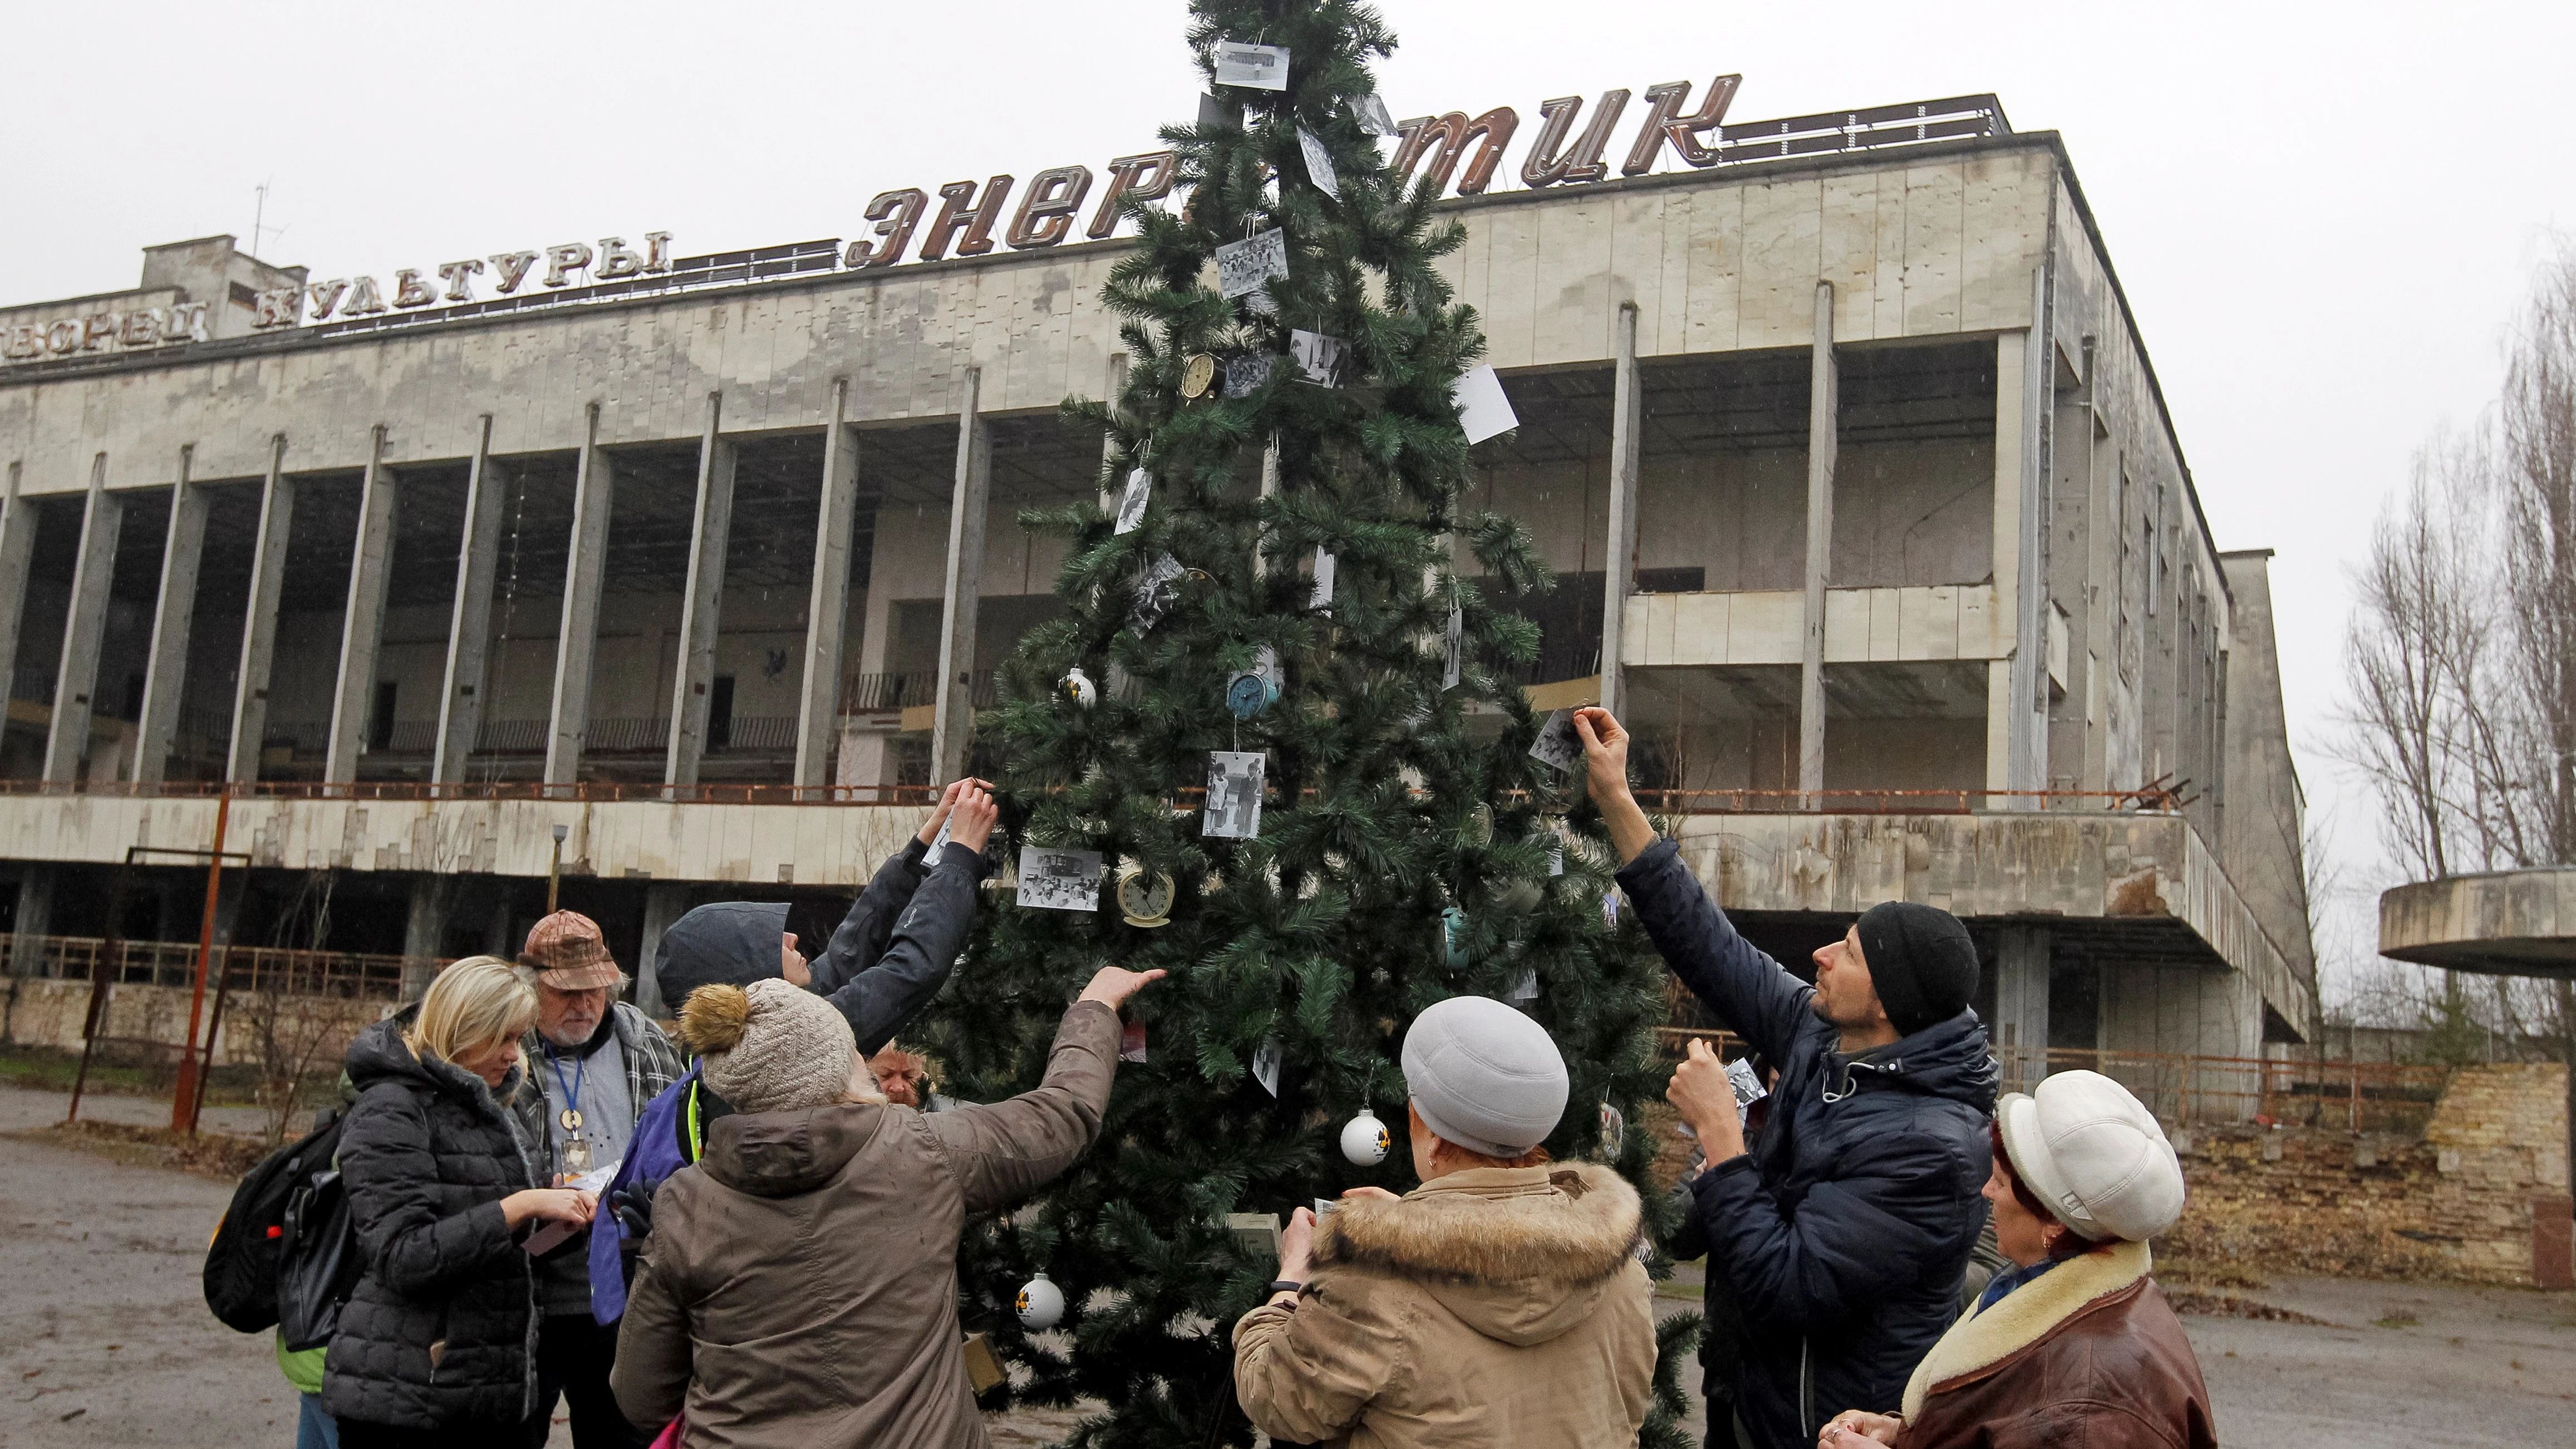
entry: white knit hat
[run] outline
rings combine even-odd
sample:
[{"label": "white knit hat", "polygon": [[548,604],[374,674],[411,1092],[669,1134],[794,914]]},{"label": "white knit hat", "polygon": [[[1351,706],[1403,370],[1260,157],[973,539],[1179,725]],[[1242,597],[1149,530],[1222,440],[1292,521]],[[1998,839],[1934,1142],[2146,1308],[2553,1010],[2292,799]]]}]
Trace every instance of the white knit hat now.
[{"label": "white knit hat", "polygon": [[2008,1093],[1998,1106],[1998,1121],[2012,1170],[2065,1225],[2089,1241],[2112,1239],[2142,1241],[2168,1229],[2179,1217],[2186,1194],[2179,1161],[2154,1116],[2121,1083],[2095,1072],[2076,1070],[2049,1075],[2032,1094]]},{"label": "white knit hat", "polygon": [[682,1033],[702,1054],[702,1079],[737,1112],[754,1113],[809,1109],[837,1103],[846,1094],[857,1047],[847,1020],[828,1001],[782,979],[768,979],[737,987],[727,984],[705,986],[692,993],[682,1011]]},{"label": "white knit hat", "polygon": [[1562,1115],[1570,1091],[1568,1071],[1557,1047],[1544,1028],[1522,1012],[1489,997],[1459,996],[1436,1003],[1417,1017],[1406,1034],[1400,1058],[1409,1096],[1424,1123],[1440,1138],[1488,1157],[1516,1158],[1546,1139]]}]

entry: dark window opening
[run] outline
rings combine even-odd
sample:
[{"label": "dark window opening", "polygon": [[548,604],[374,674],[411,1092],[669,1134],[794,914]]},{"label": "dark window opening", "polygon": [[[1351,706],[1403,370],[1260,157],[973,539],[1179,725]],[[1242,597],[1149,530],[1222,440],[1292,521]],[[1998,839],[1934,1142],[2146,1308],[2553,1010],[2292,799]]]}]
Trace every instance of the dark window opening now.
[{"label": "dark window opening", "polygon": [[728,747],[730,742],[735,680],[735,676],[718,676],[713,679],[709,697],[706,740],[708,748],[720,750]]},{"label": "dark window opening", "polygon": [[373,709],[369,719],[367,734],[367,749],[379,751],[389,749],[393,739],[398,684],[394,681],[381,681],[376,685]]}]

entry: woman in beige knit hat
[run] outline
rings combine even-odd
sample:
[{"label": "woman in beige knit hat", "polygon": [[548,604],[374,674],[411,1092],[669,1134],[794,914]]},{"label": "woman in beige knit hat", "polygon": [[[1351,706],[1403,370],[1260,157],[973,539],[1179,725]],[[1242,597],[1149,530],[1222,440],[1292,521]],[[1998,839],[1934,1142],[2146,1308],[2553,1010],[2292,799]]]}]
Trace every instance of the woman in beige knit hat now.
[{"label": "woman in beige knit hat", "polygon": [[699,1170],[672,1175],[658,1191],[651,1236],[622,1321],[612,1383],[627,1419],[642,1428],[685,1417],[684,1441],[737,1447],[925,1445],[925,1449],[977,1449],[986,1441],[966,1375],[957,1310],[956,1250],[967,1214],[997,1209],[1051,1181],[1085,1152],[1099,1131],[1119,1053],[1119,1005],[1162,973],[1103,969],[1064,1016],[1040,1087],[1007,1101],[927,1115],[887,1103],[842,1014],[824,999],[778,980],[700,986],[688,999],[680,1022],[710,1088],[737,1110],[711,1124]]}]

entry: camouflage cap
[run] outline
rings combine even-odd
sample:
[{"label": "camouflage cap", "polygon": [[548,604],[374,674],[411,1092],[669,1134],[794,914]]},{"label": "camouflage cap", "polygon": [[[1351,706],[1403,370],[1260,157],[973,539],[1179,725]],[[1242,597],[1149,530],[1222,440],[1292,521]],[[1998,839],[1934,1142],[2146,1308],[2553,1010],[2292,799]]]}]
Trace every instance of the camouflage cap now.
[{"label": "camouflage cap", "polygon": [[563,992],[618,987],[622,975],[595,920],[576,912],[560,910],[539,920],[531,930],[518,957],[518,964],[538,971],[537,983]]}]

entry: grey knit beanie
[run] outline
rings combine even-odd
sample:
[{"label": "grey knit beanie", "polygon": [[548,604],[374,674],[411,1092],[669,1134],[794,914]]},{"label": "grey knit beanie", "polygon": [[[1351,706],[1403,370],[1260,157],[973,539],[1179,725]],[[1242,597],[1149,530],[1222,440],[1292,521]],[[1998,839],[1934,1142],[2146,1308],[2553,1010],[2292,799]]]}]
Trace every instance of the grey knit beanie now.
[{"label": "grey knit beanie", "polygon": [[1569,1074],[1558,1049],[1544,1028],[1520,1011],[1489,997],[1461,996],[1438,1002],[1417,1017],[1407,1032],[1401,1051],[1401,1065],[1412,1104],[1426,1125],[1440,1138],[1489,1157],[1516,1158],[1545,1140],[1559,1122],[1569,1095]]},{"label": "grey knit beanie", "polygon": [[847,1020],[828,1001],[780,978],[737,986],[727,983],[701,987],[692,993],[683,1008],[680,1034],[702,1055],[702,1080],[737,1112],[754,1113],[803,1110],[835,1104],[845,1096],[857,1049]]}]

